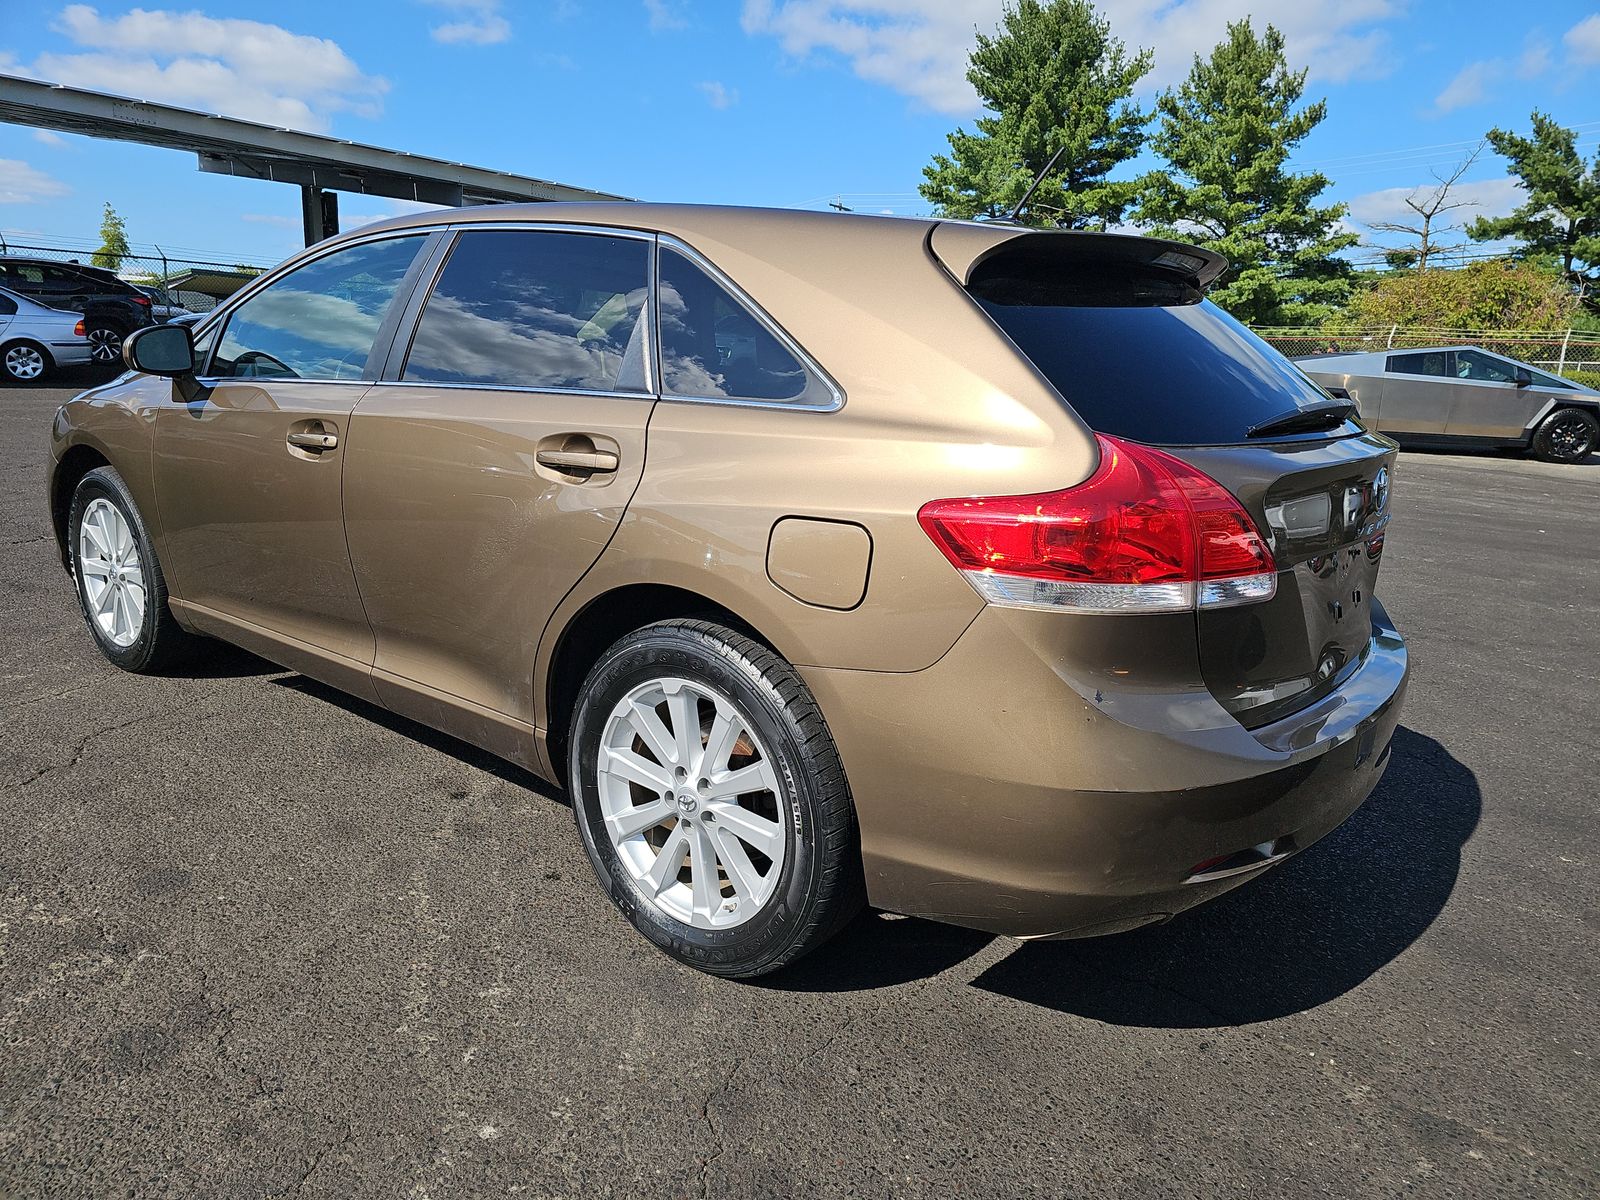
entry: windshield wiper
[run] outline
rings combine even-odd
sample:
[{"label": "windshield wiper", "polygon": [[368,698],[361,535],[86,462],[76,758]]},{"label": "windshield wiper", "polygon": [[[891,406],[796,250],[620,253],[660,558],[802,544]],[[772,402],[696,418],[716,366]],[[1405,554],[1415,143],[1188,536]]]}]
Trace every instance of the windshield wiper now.
[{"label": "windshield wiper", "polygon": [[1310,408],[1296,409],[1255,424],[1247,430],[1246,436],[1251,438],[1271,436],[1335,427],[1357,413],[1357,407],[1353,402],[1340,401]]}]

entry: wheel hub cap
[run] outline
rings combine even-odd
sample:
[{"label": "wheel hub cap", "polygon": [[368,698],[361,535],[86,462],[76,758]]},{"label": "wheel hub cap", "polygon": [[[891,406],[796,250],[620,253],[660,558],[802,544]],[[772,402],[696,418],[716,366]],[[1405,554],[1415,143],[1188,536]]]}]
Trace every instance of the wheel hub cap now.
[{"label": "wheel hub cap", "polygon": [[732,701],[707,685],[679,678],[664,678],[642,684],[617,701],[603,728],[596,769],[600,808],[607,835],[620,862],[645,901],[675,920],[703,929],[731,928],[751,919],[773,894],[788,851],[790,827],[782,817],[782,794],[770,754]]},{"label": "wheel hub cap", "polygon": [[114,645],[123,648],[133,645],[142,633],[147,597],[138,545],[128,521],[117,507],[104,498],[95,498],[86,508],[79,529],[79,566],[85,609],[103,636]]},{"label": "wheel hub cap", "polygon": [[15,379],[36,379],[43,373],[44,363],[42,355],[30,347],[18,346],[8,351],[6,355],[6,366],[8,371]]}]

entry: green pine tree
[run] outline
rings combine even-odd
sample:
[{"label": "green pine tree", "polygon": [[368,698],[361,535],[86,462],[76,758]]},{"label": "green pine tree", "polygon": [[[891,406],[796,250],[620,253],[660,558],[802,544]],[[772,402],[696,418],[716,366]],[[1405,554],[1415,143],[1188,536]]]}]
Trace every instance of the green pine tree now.
[{"label": "green pine tree", "polygon": [[1559,263],[1565,277],[1584,291],[1600,278],[1600,155],[1588,165],[1576,150],[1576,134],[1535,109],[1532,115],[1533,137],[1524,137],[1495,128],[1486,135],[1493,149],[1511,162],[1511,171],[1527,191],[1527,200],[1508,217],[1476,219],[1467,229],[1469,237],[1481,241],[1511,239],[1518,243],[1518,258],[1547,258]]},{"label": "green pine tree", "polygon": [[103,217],[100,229],[101,245],[92,255],[92,263],[98,267],[113,271],[120,269],[122,263],[131,253],[125,230],[124,221],[116,212],[108,200],[104,206]]},{"label": "green pine tree", "polygon": [[959,128],[948,137],[951,153],[935,155],[919,191],[945,215],[954,217],[999,216],[1010,212],[1059,148],[1063,154],[1033,196],[1021,219],[1028,223],[1100,228],[1119,221],[1135,194],[1135,182],[1109,180],[1114,169],[1139,153],[1149,116],[1130,100],[1135,85],[1151,69],[1151,55],[1144,50],[1130,58],[1090,0],[1021,0],[1006,7],[995,35],[979,33],[967,76],[992,115],[977,118],[975,134]]},{"label": "green pine tree", "polygon": [[1169,166],[1145,176],[1137,216],[1160,232],[1200,244],[1229,258],[1230,268],[1209,295],[1241,321],[1261,325],[1316,324],[1347,299],[1352,285],[1352,267],[1336,253],[1358,243],[1358,235],[1337,228],[1345,206],[1314,204],[1330,182],[1321,173],[1290,173],[1285,166],[1291,153],[1325,117],[1325,101],[1300,106],[1307,72],[1288,69],[1282,33],[1271,26],[1258,38],[1247,19],[1228,25],[1227,35],[1206,60],[1196,56],[1189,77],[1157,100],[1161,125],[1150,144]]}]

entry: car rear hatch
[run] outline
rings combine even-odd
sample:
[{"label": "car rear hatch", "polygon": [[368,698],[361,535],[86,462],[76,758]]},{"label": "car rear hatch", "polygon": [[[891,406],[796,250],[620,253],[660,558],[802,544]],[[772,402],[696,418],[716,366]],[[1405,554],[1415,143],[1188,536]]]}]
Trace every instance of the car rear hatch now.
[{"label": "car rear hatch", "polygon": [[1200,673],[1213,696],[1247,728],[1268,724],[1324,697],[1358,668],[1372,641],[1372,596],[1382,555],[1395,446],[1359,424],[1353,412],[1248,330],[1201,297],[1226,264],[1203,250],[1157,239],[1059,232],[1003,231],[940,224],[930,246],[974,299],[1093,431],[1130,444],[1157,447],[1220,484],[1238,500],[1270,547],[1278,579],[1271,597],[1215,606],[1198,603],[1194,614]]}]

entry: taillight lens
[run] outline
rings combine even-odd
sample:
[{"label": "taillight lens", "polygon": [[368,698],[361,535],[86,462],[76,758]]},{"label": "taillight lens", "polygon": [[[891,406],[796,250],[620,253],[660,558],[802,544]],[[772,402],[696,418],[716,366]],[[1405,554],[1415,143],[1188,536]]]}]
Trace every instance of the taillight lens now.
[{"label": "taillight lens", "polygon": [[1178,458],[1153,448],[1098,434],[1101,463],[1092,477],[1075,488],[1033,495],[932,501],[918,512],[922,528],[987,601],[1003,605],[1111,613],[1184,611],[1268,600],[1276,593],[1276,567],[1271,551],[1247,511],[1224,486]]},{"label": "taillight lens", "polygon": [[81,319],[76,322],[74,329],[75,336],[82,337],[86,336],[86,328],[85,321]]},{"label": "taillight lens", "polygon": [[141,295],[130,297],[133,302],[146,308],[151,307],[152,303],[151,299]]}]

